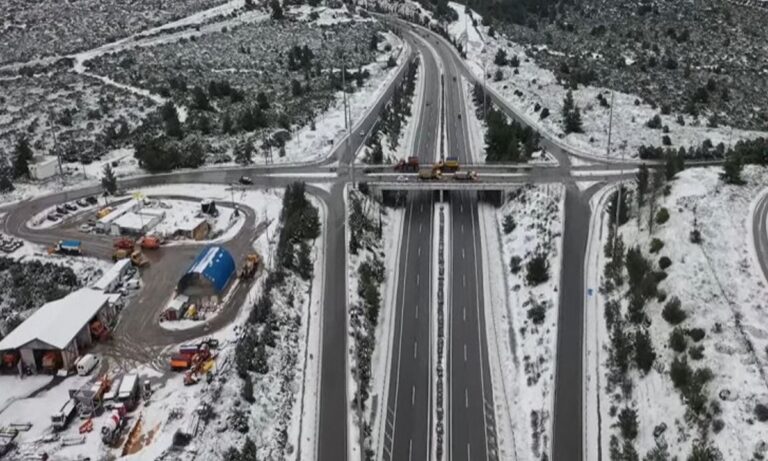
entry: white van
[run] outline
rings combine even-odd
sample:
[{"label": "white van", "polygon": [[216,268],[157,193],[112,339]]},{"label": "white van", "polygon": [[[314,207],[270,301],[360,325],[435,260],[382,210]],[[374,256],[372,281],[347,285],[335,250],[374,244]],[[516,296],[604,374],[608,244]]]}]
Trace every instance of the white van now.
[{"label": "white van", "polygon": [[75,364],[76,370],[78,375],[83,376],[90,374],[93,369],[98,365],[100,361],[99,358],[91,354],[86,354],[78,359]]}]

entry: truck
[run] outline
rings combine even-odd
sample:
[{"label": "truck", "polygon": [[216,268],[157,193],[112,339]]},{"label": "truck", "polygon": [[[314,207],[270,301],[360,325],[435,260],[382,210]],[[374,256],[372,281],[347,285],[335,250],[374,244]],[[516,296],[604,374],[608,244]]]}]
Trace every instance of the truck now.
[{"label": "truck", "polygon": [[428,169],[421,169],[418,174],[418,178],[425,181],[434,180],[441,180],[442,176],[440,169],[436,168],[432,168]]},{"label": "truck", "polygon": [[420,166],[418,157],[414,156],[410,156],[406,159],[400,159],[393,169],[397,172],[418,172]]},{"label": "truck", "polygon": [[112,411],[109,416],[103,424],[101,430],[102,442],[108,446],[112,446],[118,439],[121,431],[126,425],[126,418],[127,410],[124,405],[119,405],[118,403]]},{"label": "truck", "polygon": [[446,172],[455,172],[460,169],[460,165],[459,161],[457,157],[447,157],[445,160],[438,163],[437,166],[441,171]]},{"label": "truck", "polygon": [[139,246],[143,249],[158,249],[162,243],[158,237],[152,235],[148,235],[140,238],[138,242]]},{"label": "truck", "polygon": [[139,377],[137,374],[129,374],[124,376],[120,384],[117,394],[117,401],[125,406],[128,411],[131,411],[136,408],[140,396]]},{"label": "truck", "polygon": [[54,252],[61,254],[70,255],[82,255],[81,241],[77,240],[59,240],[54,248]]},{"label": "truck", "polygon": [[117,249],[132,250],[135,245],[135,241],[127,237],[122,237],[113,241],[113,247]]},{"label": "truck", "polygon": [[258,268],[261,259],[259,253],[251,253],[246,256],[243,265],[238,276],[242,279],[248,279],[253,278]]},{"label": "truck", "polygon": [[136,267],[143,267],[149,264],[149,260],[142,252],[137,250],[132,252],[130,257],[132,264]]},{"label": "truck", "polygon": [[66,428],[73,418],[76,412],[77,402],[75,399],[70,398],[60,409],[59,411],[51,415],[51,420],[54,431],[60,431]]},{"label": "truck", "polygon": [[478,177],[477,173],[474,171],[468,171],[464,172],[458,172],[453,175],[453,179],[457,181],[475,181],[479,178]]}]

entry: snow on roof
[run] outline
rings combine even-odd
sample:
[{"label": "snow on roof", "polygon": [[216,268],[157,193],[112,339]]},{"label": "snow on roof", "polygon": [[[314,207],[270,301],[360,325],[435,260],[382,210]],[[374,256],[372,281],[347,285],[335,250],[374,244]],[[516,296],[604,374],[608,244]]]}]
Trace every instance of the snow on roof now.
[{"label": "snow on roof", "polygon": [[39,341],[58,349],[64,349],[83,327],[107,304],[109,296],[102,292],[91,288],[82,288],[56,301],[50,302],[41,307],[0,342],[0,350],[9,350],[18,349],[32,341]]},{"label": "snow on roof", "polygon": [[135,199],[131,199],[118,206],[110,213],[103,217],[99,219],[99,222],[103,224],[109,224],[126,213],[133,210],[138,205],[138,201]]},{"label": "snow on roof", "polygon": [[207,220],[203,217],[195,217],[193,218],[186,219],[180,222],[177,226],[178,230],[183,231],[192,231],[198,227],[201,224]]},{"label": "snow on roof", "polygon": [[235,270],[235,265],[234,260],[229,252],[221,246],[211,246],[203,249],[191,265],[179,283],[183,286],[189,279],[189,274],[200,274],[211,283],[218,292],[222,291],[230,279]]},{"label": "snow on roof", "polygon": [[142,216],[142,214],[131,212],[127,212],[113,221],[113,223],[123,229],[137,230],[141,230],[151,221],[152,217],[148,216]]},{"label": "snow on roof", "polygon": [[97,281],[93,284],[92,288],[98,290],[103,291],[117,279],[121,277],[125,273],[126,267],[132,263],[128,258],[119,260]]}]

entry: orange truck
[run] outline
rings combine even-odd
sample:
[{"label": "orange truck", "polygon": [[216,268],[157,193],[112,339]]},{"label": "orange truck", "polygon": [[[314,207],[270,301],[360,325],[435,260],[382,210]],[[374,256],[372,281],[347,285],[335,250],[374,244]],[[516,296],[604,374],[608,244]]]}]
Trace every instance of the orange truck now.
[{"label": "orange truck", "polygon": [[114,240],[113,245],[115,249],[131,250],[134,248],[135,242],[131,239],[127,237],[123,237],[118,239]]},{"label": "orange truck", "polygon": [[152,235],[148,235],[140,238],[138,243],[142,249],[158,249],[162,243],[158,237]]}]

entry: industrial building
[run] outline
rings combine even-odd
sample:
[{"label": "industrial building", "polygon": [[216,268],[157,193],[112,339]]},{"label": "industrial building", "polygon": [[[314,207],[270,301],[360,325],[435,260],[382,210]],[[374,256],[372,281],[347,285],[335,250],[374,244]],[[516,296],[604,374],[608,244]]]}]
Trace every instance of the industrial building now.
[{"label": "industrial building", "polygon": [[0,353],[3,357],[3,363],[16,365],[20,373],[25,366],[35,372],[54,372],[59,369],[71,370],[78,356],[93,343],[95,337],[106,334],[106,326],[111,323],[115,315],[115,310],[110,301],[114,296],[92,288],[82,288],[56,301],[50,302],[41,307],[20,325],[0,341]]},{"label": "industrial building", "polygon": [[40,156],[33,159],[34,161],[29,163],[28,167],[31,179],[42,180],[47,179],[56,175],[58,167],[58,158],[51,156]]},{"label": "industrial building", "polygon": [[199,217],[191,219],[179,224],[174,234],[174,236],[195,240],[202,240],[208,237],[210,230],[210,225],[206,218],[202,217]]},{"label": "industrial building", "polygon": [[219,246],[208,246],[202,250],[179,281],[177,288],[178,293],[187,296],[192,300],[201,301],[219,300],[233,277],[235,273],[235,261],[227,250]]},{"label": "industrial building", "polygon": [[141,209],[137,211],[131,211],[126,213],[114,220],[111,224],[109,233],[116,236],[123,235],[141,235],[146,233],[151,230],[164,219],[166,214],[164,210],[152,209]]},{"label": "industrial building", "polygon": [[112,233],[112,223],[127,213],[137,210],[140,206],[140,202],[135,199],[131,199],[118,206],[108,214],[99,219],[96,224],[96,229],[101,232],[108,233]]}]

